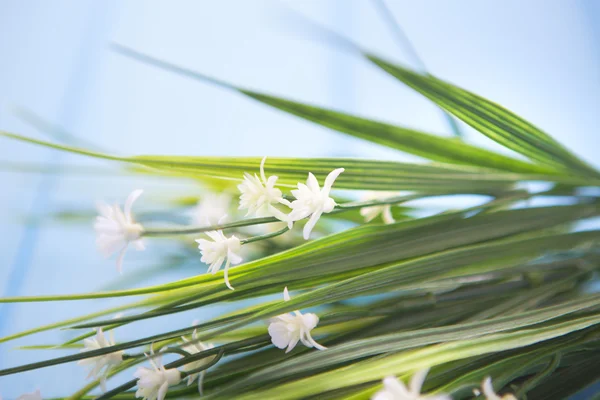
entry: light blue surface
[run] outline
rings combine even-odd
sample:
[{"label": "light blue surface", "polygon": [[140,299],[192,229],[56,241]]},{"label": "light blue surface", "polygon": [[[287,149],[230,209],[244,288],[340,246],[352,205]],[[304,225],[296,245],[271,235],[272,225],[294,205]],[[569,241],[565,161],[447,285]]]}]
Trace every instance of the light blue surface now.
[{"label": "light blue surface", "polygon": [[[110,42],[123,44],[186,67],[249,87],[433,132],[450,134],[437,108],[364,61],[307,38],[306,32],[288,18],[285,4],[368,47],[407,64],[411,59],[400,51],[388,29],[369,2],[356,0],[266,1],[86,1],[0,0],[0,129],[43,137],[11,112],[10,106],[23,106],[97,144],[123,154],[185,154],[208,155],[357,156],[410,160],[416,159],[321,128],[216,87],[191,81],[129,60],[108,50]],[[600,9],[594,1],[440,1],[387,1],[431,72],[504,105],[538,125],[598,167],[598,128],[600,124],[600,72],[598,21]],[[70,206],[81,207],[100,198],[123,199],[132,188],[146,188],[139,207],[160,207],[159,201],[177,193],[195,193],[192,186],[139,178],[87,178],[66,173],[55,177],[0,171],[2,185],[0,200],[0,290],[3,296],[80,292],[94,290],[118,278],[112,261],[103,260],[95,251],[91,224],[58,226],[55,222],[24,226],[23,219]],[[20,304],[0,307],[0,336],[122,302],[118,299],[69,303]],[[85,373],[74,363],[0,379],[0,392],[6,400],[39,387],[45,397],[66,394],[83,384]],[[113,167],[109,164],[0,139],[0,161],[54,162]],[[0,369],[60,354],[11,351],[17,345],[58,342],[70,336],[65,332],[49,332],[0,346]],[[126,271],[145,268],[169,243],[155,241],[148,252],[128,254]],[[173,325],[186,326],[196,317],[207,318],[216,310],[203,310],[201,316],[191,313],[170,318]],[[121,340],[158,329],[151,322],[118,333]],[[467,128],[468,140],[494,148],[490,141]],[[190,270],[174,273],[169,280],[190,275]]]}]

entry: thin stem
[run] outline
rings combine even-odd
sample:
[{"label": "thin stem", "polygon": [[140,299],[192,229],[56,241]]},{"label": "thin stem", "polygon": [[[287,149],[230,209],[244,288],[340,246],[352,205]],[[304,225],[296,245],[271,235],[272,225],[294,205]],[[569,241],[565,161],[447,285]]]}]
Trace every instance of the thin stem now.
[{"label": "thin stem", "polygon": [[[417,68],[426,74],[430,75],[424,63],[406,34],[400,25],[397,20],[395,20],[391,11],[387,6],[384,0],[373,0],[373,4],[393,33],[393,35],[401,48],[409,54],[409,56],[417,66]],[[442,113],[451,130],[456,137],[462,138],[464,135],[454,118],[444,110],[438,107]]]},{"label": "thin stem", "polygon": [[561,355],[559,351],[552,356],[547,366],[537,374],[530,379],[523,383],[519,389],[514,395],[518,398],[523,398],[528,390],[536,386],[547,377],[553,373],[559,365],[561,360]]},{"label": "thin stem", "polygon": [[[174,235],[200,233],[210,231],[227,229],[246,226],[271,223],[283,222],[275,217],[263,217],[236,221],[231,223],[200,227],[185,227],[177,229],[155,229],[145,230],[141,236],[153,236]],[[417,194],[405,196],[388,198],[388,199],[359,202],[351,202],[343,204],[339,204],[331,213],[337,213],[359,208],[381,205],[394,204],[400,203],[425,197],[438,196],[439,194]],[[265,239],[269,237],[257,237],[255,238],[249,238],[247,242],[241,241],[245,243]],[[276,236],[285,232],[286,231],[277,234],[278,235],[271,234],[270,235]]]},{"label": "thin stem", "polygon": [[215,365],[223,356],[225,352],[225,349],[221,348],[221,349],[217,355],[210,362],[206,364],[201,367],[187,371],[181,371],[181,375],[183,379],[184,378],[190,375],[201,372]]},{"label": "thin stem", "polygon": [[145,230],[142,234],[142,236],[153,236],[172,235],[187,234],[200,233],[210,231],[227,229],[246,226],[264,224],[268,223],[281,222],[281,221],[274,217],[264,217],[262,218],[256,218],[232,222],[232,223],[213,225],[214,226],[194,227],[187,227],[176,229],[157,229]]},{"label": "thin stem", "polygon": [[246,244],[258,241],[272,238],[283,234],[288,231],[290,230],[287,226],[282,229],[278,231],[272,233],[256,236],[241,240],[241,244]]},{"label": "thin stem", "polygon": [[168,353],[178,354],[184,356],[182,357],[187,357],[191,356],[191,354],[181,348],[174,347],[170,347],[165,350],[163,350],[160,352],[161,354]]}]

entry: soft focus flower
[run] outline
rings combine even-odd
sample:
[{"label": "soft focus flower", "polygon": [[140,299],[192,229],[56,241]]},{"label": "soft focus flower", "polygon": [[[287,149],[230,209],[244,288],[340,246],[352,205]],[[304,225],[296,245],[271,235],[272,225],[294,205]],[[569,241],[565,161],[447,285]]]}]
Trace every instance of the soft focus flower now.
[{"label": "soft focus flower", "polygon": [[336,204],[333,198],[329,197],[330,191],[334,182],[339,175],[344,172],[344,168],[338,168],[329,173],[325,180],[322,190],[315,176],[309,172],[306,185],[298,182],[298,189],[291,192],[296,199],[288,205],[293,209],[285,218],[275,215],[279,219],[286,221],[291,230],[293,222],[310,216],[309,220],[306,224],[303,231],[304,239],[308,239],[312,230],[323,213],[327,213],[332,212]]},{"label": "soft focus flower", "polygon": [[[181,374],[176,368],[166,369],[162,364],[161,357],[151,358],[146,354],[153,368],[152,370],[144,367],[139,367],[134,374],[134,377],[138,378],[137,385],[136,398],[141,397],[145,400],[163,400],[167,393],[169,386],[178,385],[181,381]],[[151,349],[152,356],[154,356],[153,350]]]},{"label": "soft focus flower", "polygon": [[208,272],[215,274],[226,260],[224,271],[224,277],[227,287],[233,290],[228,278],[228,271],[230,264],[236,265],[242,262],[242,257],[235,253],[240,252],[241,246],[241,241],[234,235],[228,238],[224,235],[222,231],[210,231],[205,233],[213,240],[197,239],[198,247],[202,256],[200,261],[209,264]]},{"label": "soft focus flower", "polygon": [[451,400],[450,396],[444,394],[432,395],[421,395],[421,388],[425,379],[429,369],[424,369],[416,372],[412,377],[408,389],[404,383],[393,376],[387,377],[383,380],[383,384],[384,388],[373,395],[371,400]]},{"label": "soft focus flower", "polygon": [[[205,344],[199,341],[198,340],[197,331],[195,329],[192,335],[192,343],[184,337],[181,339],[186,343],[191,343],[182,347],[182,349],[191,354],[195,354],[215,347],[209,343]],[[191,363],[186,364],[180,368],[185,372],[200,368],[209,363],[215,358],[209,356]],[[203,394],[202,386],[206,370],[201,371],[187,376],[187,385],[190,386],[198,377],[198,390],[201,395]]]},{"label": "soft focus flower", "polygon": [[213,226],[224,222],[228,212],[231,201],[231,196],[227,194],[217,194],[211,193],[202,197],[193,211],[192,219],[194,224],[198,225]]},{"label": "soft focus flower", "polygon": [[[382,219],[385,224],[390,224],[395,222],[392,214],[391,207],[391,203],[386,205],[381,205],[364,207],[360,209],[360,214],[365,218],[365,222],[370,222],[376,218],[380,215],[382,216]],[[380,200],[393,195],[385,192],[378,192],[375,191],[366,193],[362,200],[366,201],[373,200]]]},{"label": "soft focus flower", "polygon": [[107,257],[119,251],[117,262],[117,267],[120,273],[122,269],[122,261],[129,243],[131,242],[137,250],[144,250],[145,246],[141,238],[143,227],[134,221],[131,211],[132,205],[142,193],[142,190],[135,190],[127,197],[123,212],[117,204],[111,206],[103,202],[99,202],[97,206],[100,216],[97,217],[94,226],[97,236],[96,244],[100,252]]},{"label": "soft focus flower", "polygon": [[[101,391],[106,392],[106,378],[110,370],[111,369],[121,363],[123,359],[122,357],[124,350],[89,358],[78,361],[78,364],[81,365],[90,367],[90,372],[87,378],[100,378]],[[110,339],[107,339],[102,329],[98,327],[95,337],[84,339],[84,349],[80,350],[83,352],[109,347],[115,345],[113,331],[110,332]]]},{"label": "soft focus flower", "polygon": [[16,398],[18,399],[15,400],[42,400],[42,398],[40,390],[39,389],[34,392],[28,393],[26,393]]},{"label": "soft focus flower", "polygon": [[[516,397],[512,394],[506,394],[502,396],[497,395],[493,387],[491,377],[487,376],[482,383],[482,388],[483,394],[487,400],[516,400]],[[481,394],[478,390],[474,390],[477,397]]]},{"label": "soft focus flower", "polygon": [[278,176],[270,176],[267,180],[264,170],[264,166],[267,156],[262,159],[260,166],[260,178],[255,174],[253,176],[248,173],[244,173],[244,181],[238,187],[241,193],[239,209],[248,209],[247,215],[254,215],[258,217],[262,217],[271,216],[274,207],[271,205],[283,201],[281,190],[275,187]]},{"label": "soft focus flower", "polygon": [[[309,348],[314,347],[320,350],[325,350],[326,348],[315,341],[309,332],[316,327],[319,321],[319,317],[313,313],[303,314],[297,310],[292,314],[283,314],[271,319],[268,329],[273,344],[277,347],[281,349],[287,348],[286,353],[290,352],[296,345],[300,341]],[[284,300],[289,302],[290,298],[287,287],[284,288]]]}]

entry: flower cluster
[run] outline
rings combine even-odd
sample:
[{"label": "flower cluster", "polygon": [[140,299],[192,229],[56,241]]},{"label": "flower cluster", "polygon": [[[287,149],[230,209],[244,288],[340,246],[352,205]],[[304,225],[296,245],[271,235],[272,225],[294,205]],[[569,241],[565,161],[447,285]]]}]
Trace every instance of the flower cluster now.
[{"label": "flower cluster", "polygon": [[146,355],[152,367],[152,370],[145,367],[139,367],[134,374],[134,377],[138,378],[137,385],[138,389],[135,394],[136,398],[140,397],[144,400],[164,400],[169,387],[180,383],[182,379],[180,371],[175,368],[167,369],[162,365],[162,356],[155,356],[154,352],[151,348],[151,356]]},{"label": "flower cluster", "polygon": [[[167,393],[169,387],[179,384],[183,379],[187,377],[187,385],[190,386],[197,378],[198,382],[198,391],[202,395],[202,384],[204,376],[206,372],[205,368],[215,358],[209,356],[193,362],[186,364],[181,368],[183,373],[176,368],[167,368],[162,364],[162,355],[156,356],[152,348],[150,356],[146,354],[152,368],[139,367],[134,374],[134,377],[138,379],[137,384],[136,398],[141,398],[144,400],[163,400]],[[205,344],[199,341],[196,330],[194,330],[191,341],[182,336],[184,345],[181,349],[191,355],[213,348],[213,344]],[[202,371],[196,372],[199,368]]]},{"label": "flower cluster", "polygon": [[[421,390],[429,369],[424,369],[416,372],[411,379],[408,387],[394,376],[390,376],[383,379],[383,388],[372,396],[370,400],[451,400],[452,398],[446,394],[438,394],[430,395],[422,394]],[[491,377],[486,377],[482,384],[482,389],[486,400],[516,400],[515,396],[511,394],[507,394],[501,397],[495,393],[491,381]],[[477,397],[481,394],[476,388],[474,392]]]},{"label": "flower cluster", "polygon": [[[243,182],[237,186],[240,192],[239,210],[247,210],[246,216],[265,217],[274,217],[287,225],[287,229],[292,229],[295,222],[307,219],[302,235],[307,240],[321,216],[334,210],[337,202],[330,195],[335,180],[345,171],[342,167],[331,171],[326,177],[322,188],[314,174],[309,173],[305,183],[298,182],[297,189],[290,191],[293,198],[285,196],[279,188],[275,187],[278,177],[265,175],[265,156],[260,163],[259,174],[244,173]],[[196,239],[201,256],[201,261],[209,265],[208,272],[214,274],[223,268],[225,282],[228,288],[233,289],[228,277],[229,266],[242,263],[241,248],[244,241],[234,235],[226,236],[222,229],[228,215],[231,199],[227,193],[207,195],[199,201],[192,214],[192,222],[203,227],[197,230],[204,232],[208,238]],[[118,252],[117,267],[120,272],[124,255],[131,242],[137,250],[144,250],[142,236],[147,232],[142,225],[136,222],[132,213],[132,205],[143,192],[135,189],[128,197],[122,211],[119,206],[100,203],[98,207],[100,214],[96,220],[97,244],[100,251],[108,256]],[[187,379],[188,386],[198,381],[198,392],[202,395],[202,384],[207,367],[217,356],[203,358],[189,363],[181,367],[181,371],[175,368],[166,368],[162,363],[162,356],[155,356],[151,347],[151,356],[147,356],[152,368],[139,367],[134,375],[138,379],[136,397],[151,400],[163,400],[169,388]],[[322,350],[327,349],[313,339],[311,332],[319,322],[319,317],[313,313],[304,313],[296,310],[291,313],[276,316],[269,321],[268,332],[274,345],[288,353],[300,343],[307,347]],[[79,361],[81,365],[90,367],[89,378],[100,379],[102,391],[106,391],[105,382],[111,370],[123,361],[123,351],[117,351]],[[415,374],[409,390],[393,377],[384,379],[385,390],[376,395],[377,399],[420,398],[419,392],[427,371]],[[84,340],[84,351],[96,350],[115,346],[111,331],[109,340],[99,327],[94,337]],[[368,222],[381,215],[385,223],[394,222],[389,205],[363,207],[361,213]],[[204,344],[198,340],[195,329],[190,340],[182,336],[181,350],[192,356],[214,347],[210,344]],[[286,286],[283,295],[285,302],[291,300]],[[206,227],[215,227],[215,230],[206,231]],[[260,240],[260,236],[247,241]],[[370,195],[373,200],[379,195]],[[446,399],[438,395],[437,399]],[[267,233],[265,237],[274,236]]]},{"label": "flower cluster", "polygon": [[117,261],[117,269],[121,273],[123,258],[130,242],[138,250],[144,250],[145,247],[141,237],[144,230],[142,226],[135,222],[131,210],[134,202],[140,197],[143,192],[142,190],[135,190],[127,197],[123,212],[117,204],[111,206],[103,202],[98,202],[97,207],[100,214],[96,219],[94,226],[97,236],[96,244],[100,252],[107,257],[119,251]]},{"label": "flower cluster", "polygon": [[[319,317],[313,313],[302,314],[299,310],[295,310],[293,314],[284,314],[277,316],[271,320],[268,329],[273,344],[280,349],[286,349],[286,353],[290,352],[299,342],[310,348],[314,347],[320,350],[325,350],[326,348],[315,341],[312,337],[310,331],[316,327],[319,321]],[[290,301],[290,295],[286,286],[283,293],[284,301]]]},{"label": "flower cluster", "polygon": [[[345,169],[339,168],[329,173],[322,188],[314,174],[309,173],[306,183],[297,183],[297,190],[292,190],[293,201],[286,199],[280,189],[275,187],[278,177],[274,176],[267,177],[265,171],[266,156],[260,162],[259,175],[245,172],[243,182],[237,186],[240,192],[239,210],[247,210],[246,216],[267,217],[274,217],[286,223],[291,230],[294,222],[308,218],[303,230],[303,237],[307,240],[322,214],[332,212],[337,204],[329,194],[335,181]],[[142,190],[135,190],[128,196],[123,209],[117,204],[111,206],[102,202],[98,204],[99,215],[94,225],[97,235],[97,247],[106,257],[118,252],[117,267],[121,272],[124,255],[130,243],[138,250],[143,250],[145,246],[142,237],[145,232],[144,227],[135,221],[132,211],[133,203],[142,195]],[[228,288],[233,290],[228,275],[229,266],[240,264],[243,260],[240,254],[242,241],[234,235],[226,236],[222,230],[212,230],[205,232],[209,239],[202,238],[196,239],[201,256],[201,261],[209,265],[208,272],[214,274],[224,265],[224,280]],[[207,195],[199,201],[192,215],[192,222],[207,227],[222,225],[227,219],[231,198],[227,193]],[[282,211],[283,207],[288,207],[289,213]]]},{"label": "flower cluster", "polygon": [[[339,175],[344,172],[344,168],[339,168],[329,173],[321,190],[317,178],[309,172],[306,184],[301,183],[297,184],[298,189],[291,192],[295,199],[291,202],[283,197],[281,190],[274,188],[278,176],[271,176],[267,179],[264,171],[265,157],[261,161],[260,168],[261,180],[255,173],[254,177],[247,173],[244,176],[244,182],[237,187],[242,194],[240,198],[240,209],[248,209],[248,215],[263,216],[273,216],[287,223],[290,230],[295,222],[310,217],[303,230],[304,239],[308,239],[312,230],[323,213],[328,213],[334,210],[336,203],[330,194],[333,184]],[[290,212],[286,214],[274,205],[281,204],[290,208]]]},{"label": "flower cluster", "polygon": [[[181,338],[186,345],[182,347],[182,349],[192,355],[215,347],[209,343],[205,344],[198,340],[197,330],[194,330],[192,336],[192,341],[191,341],[184,337]],[[182,368],[186,373],[200,368],[210,363],[215,357],[206,357],[197,361],[184,365]],[[206,374],[206,370],[199,371],[201,372],[192,373],[187,376],[187,385],[190,386],[197,378],[198,382],[198,391],[202,396],[203,392],[202,386],[205,374]]]},{"label": "flower cluster", "polygon": [[[84,359],[78,362],[79,365],[90,367],[90,371],[88,378],[100,379],[101,391],[106,392],[106,379],[111,369],[112,369],[121,363],[123,359],[123,351],[118,351],[107,354]],[[107,339],[102,329],[103,328],[97,328],[95,337],[84,339],[84,348],[81,352],[91,351],[114,346],[115,343],[113,331],[111,330],[109,339]]]}]

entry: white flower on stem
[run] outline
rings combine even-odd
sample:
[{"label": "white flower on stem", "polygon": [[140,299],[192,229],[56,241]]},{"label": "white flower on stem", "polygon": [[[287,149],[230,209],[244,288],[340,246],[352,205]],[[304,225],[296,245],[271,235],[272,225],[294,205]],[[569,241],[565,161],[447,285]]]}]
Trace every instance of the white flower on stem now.
[{"label": "white flower on stem", "polygon": [[231,265],[236,265],[242,262],[242,257],[237,254],[241,249],[241,241],[234,235],[228,238],[224,235],[222,231],[210,231],[205,233],[213,240],[197,239],[198,247],[202,256],[200,261],[209,264],[208,272],[214,274],[219,270],[225,261],[224,274],[225,282],[229,289],[233,290],[228,278],[228,270]]},{"label": "white flower on stem", "polygon": [[[390,203],[385,205],[368,206],[360,209],[360,214],[365,218],[365,222],[370,222],[376,218],[380,215],[382,216],[382,219],[385,224],[390,224],[395,222],[391,209],[392,205]],[[366,193],[362,200],[366,201],[373,200],[381,200],[387,197],[393,196],[393,194],[384,192],[376,192],[375,191]]]},{"label": "white flower on stem", "polygon": [[146,354],[151,364],[152,368],[139,367],[134,374],[134,378],[138,378],[137,385],[138,389],[135,394],[136,398],[141,397],[145,400],[163,400],[167,393],[169,386],[178,385],[181,381],[181,374],[176,368],[166,369],[162,363],[161,356],[155,357],[151,347],[151,358]]},{"label": "white flower on stem", "polygon": [[[325,350],[326,348],[315,341],[309,332],[316,327],[319,321],[319,317],[313,313],[303,314],[297,310],[292,314],[283,314],[271,319],[268,327],[268,331],[273,344],[277,347],[281,349],[287,348],[286,353],[290,352],[297,344],[300,341],[306,346],[310,348],[314,347],[320,350]],[[283,293],[285,301],[290,301],[290,295],[286,286]]]},{"label": "white flower on stem", "polygon": [[408,388],[404,383],[393,376],[386,377],[383,381],[383,389],[379,391],[372,396],[371,400],[451,400],[451,397],[445,394],[429,395],[421,394],[421,389],[429,369],[424,369],[416,372],[412,377]]},{"label": "white flower on stem", "polygon": [[117,261],[117,269],[121,273],[123,259],[129,243],[132,243],[137,250],[144,250],[145,247],[141,237],[144,230],[141,224],[135,222],[131,210],[133,204],[142,193],[142,190],[135,190],[127,197],[123,212],[117,204],[111,206],[103,202],[99,202],[97,207],[100,214],[96,219],[94,226],[97,236],[96,244],[100,252],[107,257],[119,251]]},{"label": "white flower on stem", "polygon": [[344,168],[338,168],[329,173],[326,178],[322,190],[315,176],[309,172],[306,185],[302,183],[298,183],[298,189],[291,192],[296,199],[288,205],[293,209],[285,218],[279,215],[274,215],[278,218],[287,222],[290,229],[295,221],[310,217],[303,230],[304,239],[308,239],[312,230],[323,213],[327,213],[332,212],[336,204],[333,198],[329,197],[330,191],[334,182],[341,173],[344,172]]},{"label": "white flower on stem", "polygon": [[[190,343],[182,347],[182,349],[192,355],[212,348],[215,346],[209,343],[205,344],[199,341],[198,340],[197,331],[194,329],[192,336],[192,343],[184,337],[181,338],[185,343]],[[200,368],[209,363],[215,358],[209,356],[191,363],[186,364],[180,368],[185,372]],[[203,389],[202,389],[204,377],[206,373],[206,370],[201,371],[187,376],[187,386],[190,386],[198,378],[198,390],[201,395],[203,394]]]},{"label": "white flower on stem", "polygon": [[[487,400],[516,400],[516,397],[512,394],[506,394],[502,396],[497,395],[493,387],[491,377],[487,376],[482,383],[482,388],[483,394]],[[474,395],[478,396],[482,393],[476,389],[474,391]]]},{"label": "white flower on stem", "polygon": [[279,203],[283,201],[282,191],[275,186],[278,176],[270,176],[267,180],[264,170],[264,166],[267,156],[262,159],[260,166],[260,178],[255,174],[253,176],[248,173],[244,173],[244,180],[238,187],[241,193],[239,209],[247,209],[247,215],[254,215],[258,217],[262,217],[271,216],[274,208],[271,204]]},{"label": "white flower on stem", "polygon": [[227,194],[218,194],[210,193],[201,198],[194,210],[192,218],[194,224],[210,226],[216,225],[224,222],[228,212],[231,201],[231,196]]},{"label": "white flower on stem", "polygon": [[[26,393],[16,398],[18,399],[15,400],[42,400],[42,398],[40,390],[39,389],[34,392],[28,393]],[[0,398],[1,400],[1,396]]]},{"label": "white flower on stem", "polygon": [[[87,378],[100,378],[101,391],[106,392],[106,378],[111,369],[118,365],[122,362],[124,351],[116,351],[116,352],[89,358],[78,361],[79,365],[90,367],[90,372]],[[110,338],[107,339],[102,329],[103,328],[97,328],[95,337],[84,339],[84,348],[81,352],[91,351],[113,346],[115,345],[114,335],[112,329],[110,332]]]}]

